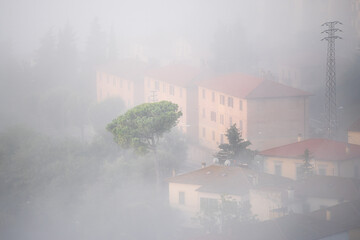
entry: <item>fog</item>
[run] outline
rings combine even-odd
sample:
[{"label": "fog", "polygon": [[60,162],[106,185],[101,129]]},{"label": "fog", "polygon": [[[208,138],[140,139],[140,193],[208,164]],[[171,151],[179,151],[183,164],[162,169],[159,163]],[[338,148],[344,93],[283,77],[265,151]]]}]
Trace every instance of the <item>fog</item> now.
[{"label": "fog", "polygon": [[[165,135],[158,148],[163,179],[160,189],[156,186],[152,155],[139,156],[130,149],[123,149],[113,141],[113,136],[104,128],[115,118],[129,110],[121,99],[113,97],[98,103],[96,96],[96,70],[101,66],[124,59],[135,59],[157,67],[179,63],[210,69],[218,74],[241,72],[259,77],[267,77],[273,80],[311,93],[309,108],[310,137],[320,137],[324,115],[324,101],[327,42],[321,41],[324,21],[341,21],[341,40],[336,40],[337,81],[337,101],[339,124],[339,140],[346,141],[347,128],[360,117],[360,89],[359,26],[355,27],[354,22],[359,21],[359,10],[353,11],[353,0],[312,1],[282,0],[201,0],[197,1],[153,0],[101,0],[0,0],[0,239],[186,239],[190,231],[184,230],[182,214],[169,206],[167,179],[175,172],[184,172],[201,168],[188,160],[188,148],[191,143],[186,136],[175,129]],[[284,73],[284,69],[296,69],[298,76],[293,78]]]}]

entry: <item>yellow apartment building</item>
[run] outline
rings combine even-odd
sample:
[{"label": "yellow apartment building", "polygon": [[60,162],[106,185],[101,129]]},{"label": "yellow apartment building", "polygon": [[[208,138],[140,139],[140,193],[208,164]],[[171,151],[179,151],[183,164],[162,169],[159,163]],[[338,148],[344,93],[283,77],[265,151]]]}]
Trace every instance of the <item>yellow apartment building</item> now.
[{"label": "yellow apartment building", "polygon": [[131,108],[135,106],[144,102],[144,79],[145,73],[149,68],[147,64],[143,62],[136,60],[128,59],[113,63],[98,68],[97,71],[96,81],[97,97],[97,101],[99,102],[109,98],[116,97],[122,99],[126,108]]},{"label": "yellow apartment building", "polygon": [[264,172],[293,179],[298,179],[301,173],[301,166],[304,160],[304,154],[305,150],[309,150],[311,162],[314,168],[314,173],[320,175],[360,178],[360,146],[343,142],[340,142],[327,139],[308,139],[306,140],[269,149],[260,152],[259,155],[263,157],[264,167]]},{"label": "yellow apartment building", "polygon": [[360,119],[358,120],[352,124],[348,130],[348,143],[360,145]]},{"label": "yellow apartment building", "polygon": [[199,140],[201,144],[213,150],[217,149],[218,145],[226,141],[225,132],[233,123],[242,131],[242,137],[252,143],[252,148],[260,150],[296,141],[299,135],[307,136],[308,126],[308,93],[270,80],[266,80],[238,73],[213,78],[199,82],[198,87]]},{"label": "yellow apartment building", "polygon": [[175,64],[153,69],[146,74],[144,81],[144,96],[146,102],[151,102],[165,100],[178,104],[179,108],[183,114],[179,122],[178,126],[181,132],[188,134],[196,139],[198,130],[197,129],[197,91],[195,82],[196,82],[201,73],[201,69],[181,64]]}]

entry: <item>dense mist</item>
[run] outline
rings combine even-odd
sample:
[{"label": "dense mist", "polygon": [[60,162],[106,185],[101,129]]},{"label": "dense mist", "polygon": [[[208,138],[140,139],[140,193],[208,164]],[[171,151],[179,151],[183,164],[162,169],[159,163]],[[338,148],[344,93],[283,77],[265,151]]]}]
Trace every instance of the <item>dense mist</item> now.
[{"label": "dense mist", "polygon": [[[318,137],[324,115],[323,111],[327,44],[322,40],[323,22],[337,20],[342,22],[340,35],[344,39],[336,41],[338,90],[337,103],[339,110],[339,126],[342,140],[350,124],[360,117],[360,70],[359,39],[355,28],[350,1],[228,0],[175,1],[153,0],[149,1],[81,0],[16,0],[1,0],[0,5],[0,239],[30,239],[183,239],[182,216],[168,205],[167,178],[178,172],[195,169],[187,160],[188,138],[175,130],[165,134],[159,145],[157,153],[161,163],[163,180],[160,190],[156,185],[152,154],[139,156],[130,149],[123,149],[117,145],[106,127],[113,119],[127,111],[126,105],[120,98],[110,98],[99,103],[96,98],[96,70],[101,66],[124,59],[135,59],[157,67],[173,63],[181,63],[213,70],[216,74],[240,72],[266,78],[310,92],[310,133]],[[298,69],[297,76],[293,77],[286,69]]]}]

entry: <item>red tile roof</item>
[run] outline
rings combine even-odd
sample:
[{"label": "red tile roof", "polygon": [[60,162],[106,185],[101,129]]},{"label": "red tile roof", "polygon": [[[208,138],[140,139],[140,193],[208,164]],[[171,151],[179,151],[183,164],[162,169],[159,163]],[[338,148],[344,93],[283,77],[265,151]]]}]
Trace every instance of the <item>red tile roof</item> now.
[{"label": "red tile roof", "polygon": [[188,65],[178,64],[172,64],[174,65],[170,65],[150,70],[146,75],[152,78],[157,80],[162,81],[176,85],[186,87],[195,82],[197,79],[202,73],[203,72],[201,68],[193,67]]},{"label": "red tile roof", "polygon": [[356,132],[360,131],[360,119],[359,119],[351,125],[349,129],[349,131],[356,131]]},{"label": "red tile roof", "polygon": [[[247,168],[235,167],[227,167],[216,165],[211,165],[211,166],[187,173],[167,179],[169,182],[176,183],[196,185],[201,186],[196,190],[200,192],[241,195],[248,192],[250,188],[266,188],[271,187],[275,189],[283,188],[287,189],[294,182],[290,179],[265,173],[259,173]],[[256,181],[255,186],[254,181]]]},{"label": "red tile roof", "polygon": [[265,150],[260,152],[260,155],[267,156],[277,157],[292,158],[303,158],[304,152],[307,148],[310,153],[310,157],[318,160],[331,161],[340,161],[357,158],[360,158],[360,145],[350,144],[343,142],[335,141],[327,139],[310,139],[306,140]]},{"label": "red tile roof", "polygon": [[266,80],[252,76],[247,75],[239,73],[235,73],[233,74],[225,75],[212,78],[211,79],[202,81],[199,85],[200,86],[224,93],[235,97],[244,98],[268,98],[287,97],[307,96],[312,95],[301,90],[284,85],[270,80]]}]

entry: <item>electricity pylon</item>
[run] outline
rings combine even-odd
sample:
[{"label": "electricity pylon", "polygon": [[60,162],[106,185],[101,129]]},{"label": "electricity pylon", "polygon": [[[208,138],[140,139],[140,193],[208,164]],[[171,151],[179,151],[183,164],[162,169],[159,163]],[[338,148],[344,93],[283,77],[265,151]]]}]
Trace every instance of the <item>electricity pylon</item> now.
[{"label": "electricity pylon", "polygon": [[326,134],[328,138],[334,138],[336,135],[338,122],[337,121],[337,117],[336,94],[336,79],[335,56],[335,39],[341,39],[341,37],[337,36],[335,32],[343,32],[335,26],[338,24],[343,24],[337,20],[332,22],[327,22],[321,25],[329,28],[325,30],[321,33],[325,33],[328,35],[321,40],[325,40],[328,42],[327,57],[326,83],[325,100],[325,120],[324,125],[325,123]]}]

